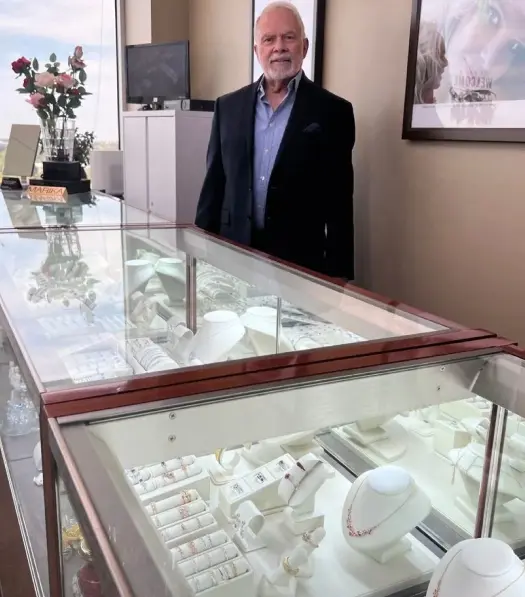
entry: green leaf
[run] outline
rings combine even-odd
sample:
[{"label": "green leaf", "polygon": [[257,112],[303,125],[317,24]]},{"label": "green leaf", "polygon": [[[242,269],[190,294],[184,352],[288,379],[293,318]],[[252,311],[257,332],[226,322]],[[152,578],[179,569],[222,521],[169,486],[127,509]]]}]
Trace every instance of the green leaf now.
[{"label": "green leaf", "polygon": [[51,104],[55,104],[56,102],[55,97],[53,93],[46,93],[45,96],[47,103]]},{"label": "green leaf", "polygon": [[77,89],[78,90],[80,94],[85,94],[87,93],[85,87],[83,86],[78,86]]},{"label": "green leaf", "polygon": [[61,111],[60,107],[56,104],[54,105],[53,106],[53,115],[55,116],[59,116],[61,112]]},{"label": "green leaf", "polygon": [[68,103],[68,107],[73,109],[76,108],[80,107],[81,103],[80,98],[77,96],[71,96]]},{"label": "green leaf", "polygon": [[67,96],[63,94],[62,94],[58,97],[57,104],[59,107],[64,108],[66,107],[67,100]]},{"label": "green leaf", "polygon": [[60,62],[54,62],[54,67],[57,68],[60,66]]},{"label": "green leaf", "polygon": [[20,88],[16,89],[16,91],[22,94],[29,94],[30,92],[30,90],[22,87],[23,88]]},{"label": "green leaf", "polygon": [[66,111],[67,117],[70,118],[74,118],[76,117],[75,114],[72,109],[68,107]]},{"label": "green leaf", "polygon": [[58,59],[57,58],[55,53],[51,53],[49,59],[50,62],[54,62]]},{"label": "green leaf", "polygon": [[79,72],[79,81],[84,84],[87,79],[87,75],[84,69],[80,69]]},{"label": "green leaf", "polygon": [[47,120],[48,116],[48,114],[44,109],[40,108],[38,108],[37,111],[38,114],[41,119],[46,120]]},{"label": "green leaf", "polygon": [[39,63],[37,59],[35,58],[34,57],[32,64],[32,68],[36,71],[40,70],[39,69]]}]

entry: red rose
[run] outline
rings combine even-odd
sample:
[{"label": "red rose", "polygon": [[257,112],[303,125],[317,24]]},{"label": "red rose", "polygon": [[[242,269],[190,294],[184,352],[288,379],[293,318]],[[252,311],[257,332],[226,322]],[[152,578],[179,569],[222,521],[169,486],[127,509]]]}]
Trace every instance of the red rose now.
[{"label": "red rose", "polygon": [[26,76],[23,83],[23,87],[25,88],[29,87],[30,83],[31,83],[31,79],[27,77]]},{"label": "red rose", "polygon": [[26,58],[22,57],[11,63],[12,69],[16,74],[21,74],[30,66],[31,62]]},{"label": "red rose", "polygon": [[76,88],[71,88],[68,91],[70,96],[71,95],[76,96],[80,95],[80,91]]}]

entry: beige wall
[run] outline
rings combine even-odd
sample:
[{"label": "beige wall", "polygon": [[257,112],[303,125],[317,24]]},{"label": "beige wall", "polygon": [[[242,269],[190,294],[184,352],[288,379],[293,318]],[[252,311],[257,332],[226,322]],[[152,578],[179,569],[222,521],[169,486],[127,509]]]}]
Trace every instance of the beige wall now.
[{"label": "beige wall", "polygon": [[[525,343],[525,318],[521,315],[525,300],[525,170],[525,148],[519,145],[448,143],[411,143],[400,140],[411,6],[412,0],[327,0],[327,23],[325,47],[325,87],[353,101],[357,123],[357,142],[355,152],[356,188],[356,219],[359,281],[369,288],[468,325],[487,328]],[[250,81],[251,0],[190,0],[189,27],[191,48],[193,97],[211,98],[244,85]]]},{"label": "beige wall", "polygon": [[190,53],[192,96],[197,99],[211,99],[249,83],[251,70],[251,18],[252,4],[251,0],[190,0]]}]

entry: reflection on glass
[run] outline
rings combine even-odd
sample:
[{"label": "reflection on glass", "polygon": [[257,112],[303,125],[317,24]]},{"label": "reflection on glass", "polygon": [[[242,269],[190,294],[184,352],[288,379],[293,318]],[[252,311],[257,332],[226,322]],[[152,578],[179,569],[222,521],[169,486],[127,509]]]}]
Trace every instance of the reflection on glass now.
[{"label": "reflection on glass", "polygon": [[443,328],[362,298],[355,293],[316,284],[308,279],[209,240],[190,230],[159,229],[129,230],[92,230],[71,227],[0,235],[0,272],[3,281],[1,293],[6,310],[43,385],[48,389],[101,381],[210,363],[347,344],[368,340],[427,333]]},{"label": "reflection on glass", "polygon": [[26,435],[39,429],[38,415],[34,405],[29,394],[27,386],[21,375],[18,367],[12,362],[9,363],[9,379],[11,387],[9,399],[5,407],[5,414],[1,422],[2,433],[7,436],[21,436]]},{"label": "reflection on glass", "polygon": [[92,552],[85,538],[81,527],[64,490],[61,490],[60,495],[61,534],[63,583],[63,589],[65,597],[102,597],[103,594],[99,577],[92,563]]}]

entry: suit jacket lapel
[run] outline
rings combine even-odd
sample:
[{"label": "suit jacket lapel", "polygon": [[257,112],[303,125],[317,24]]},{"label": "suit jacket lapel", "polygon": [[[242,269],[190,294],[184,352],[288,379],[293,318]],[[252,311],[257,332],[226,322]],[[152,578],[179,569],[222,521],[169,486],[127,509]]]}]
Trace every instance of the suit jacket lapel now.
[{"label": "suit jacket lapel", "polygon": [[303,130],[308,123],[309,94],[310,88],[313,84],[303,73],[298,86],[294,103],[275,161],[274,168],[278,165],[280,159],[287,145],[294,136],[294,135]]},{"label": "suit jacket lapel", "polygon": [[248,157],[250,186],[253,179],[254,138],[255,110],[256,102],[260,79],[247,89],[247,96],[244,103],[243,113],[241,117],[242,121],[241,123],[242,129],[247,131],[246,138]]}]

